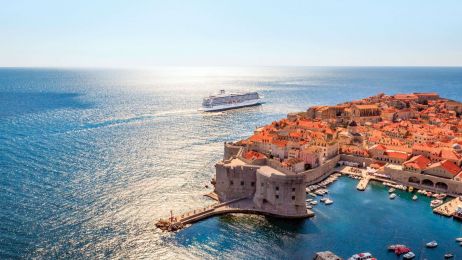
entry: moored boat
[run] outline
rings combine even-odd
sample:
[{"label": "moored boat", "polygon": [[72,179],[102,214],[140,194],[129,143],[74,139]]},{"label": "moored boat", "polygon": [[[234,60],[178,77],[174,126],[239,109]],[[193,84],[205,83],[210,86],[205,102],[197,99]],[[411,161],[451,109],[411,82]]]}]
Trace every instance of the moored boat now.
[{"label": "moored boat", "polygon": [[454,257],[455,256],[451,253],[446,253],[444,256],[445,259],[449,259]]},{"label": "moored boat", "polygon": [[393,193],[396,189],[395,188],[391,188],[388,190],[389,193]]},{"label": "moored boat", "polygon": [[435,241],[431,241],[427,243],[426,242],[426,247],[429,248],[434,248],[438,246],[438,243]]},{"label": "moored boat", "polygon": [[396,248],[403,247],[407,247],[405,245],[399,244],[396,244],[388,246],[388,250],[392,251],[396,249]]},{"label": "moored boat", "polygon": [[395,199],[397,195],[394,193],[393,193],[389,195],[389,199]]},{"label": "moored boat", "polygon": [[409,252],[403,255],[403,259],[412,259],[416,256],[415,255],[412,251],[410,252]]},{"label": "moored boat", "polygon": [[412,198],[412,200],[417,200],[418,199],[417,195],[414,195]]},{"label": "moored boat", "polygon": [[431,207],[437,207],[443,204],[443,201],[442,200],[434,199],[436,200],[432,200],[430,204]]},{"label": "moored boat", "polygon": [[329,199],[326,199],[324,203],[327,205],[329,205],[333,203],[333,200]]},{"label": "moored boat", "polygon": [[359,253],[354,255],[347,259],[350,260],[375,260],[377,259],[373,257],[371,253],[367,252],[363,253]]},{"label": "moored boat", "polygon": [[395,247],[394,253],[397,255],[401,255],[406,253],[411,252],[411,249],[407,247],[397,247],[396,249]]},{"label": "moored boat", "polygon": [[318,202],[314,200],[315,201],[311,201],[310,204],[313,205],[317,205],[318,203]]},{"label": "moored boat", "polygon": [[462,237],[459,237],[455,239],[457,242],[462,242]]}]

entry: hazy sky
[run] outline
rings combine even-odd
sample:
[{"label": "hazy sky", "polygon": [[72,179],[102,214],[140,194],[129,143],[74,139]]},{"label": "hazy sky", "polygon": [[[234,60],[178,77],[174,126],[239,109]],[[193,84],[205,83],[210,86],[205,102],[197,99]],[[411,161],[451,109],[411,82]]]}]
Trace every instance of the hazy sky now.
[{"label": "hazy sky", "polygon": [[106,1],[102,0],[82,1],[46,1],[0,0],[0,66],[101,67],[194,66],[256,66],[291,65],[325,66],[329,65],[378,66],[408,65],[413,66],[462,66],[462,0],[445,1],[405,0],[362,1],[350,0],[282,1],[222,0],[198,1],[176,1],[172,0],[156,1]]}]

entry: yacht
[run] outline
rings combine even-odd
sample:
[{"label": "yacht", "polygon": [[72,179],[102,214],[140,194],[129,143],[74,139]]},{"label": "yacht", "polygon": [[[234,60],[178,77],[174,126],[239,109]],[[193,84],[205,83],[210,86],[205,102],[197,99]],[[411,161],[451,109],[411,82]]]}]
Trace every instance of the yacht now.
[{"label": "yacht", "polygon": [[363,253],[359,253],[354,255],[347,259],[350,260],[370,260],[377,259],[373,257],[371,253],[367,252]]},{"label": "yacht", "polygon": [[433,248],[437,247],[438,243],[436,241],[433,241],[426,243],[426,247],[429,248]]},{"label": "yacht", "polygon": [[437,207],[443,204],[443,201],[442,200],[434,199],[436,200],[432,200],[430,204],[431,207]]},{"label": "yacht", "polygon": [[262,104],[262,100],[257,92],[233,93],[226,93],[225,90],[221,90],[218,94],[214,95],[210,95],[210,96],[203,99],[202,106],[199,110],[204,112],[221,111],[238,108],[258,105]]},{"label": "yacht", "polygon": [[412,259],[416,256],[415,255],[413,252],[409,252],[403,255],[403,259]]}]

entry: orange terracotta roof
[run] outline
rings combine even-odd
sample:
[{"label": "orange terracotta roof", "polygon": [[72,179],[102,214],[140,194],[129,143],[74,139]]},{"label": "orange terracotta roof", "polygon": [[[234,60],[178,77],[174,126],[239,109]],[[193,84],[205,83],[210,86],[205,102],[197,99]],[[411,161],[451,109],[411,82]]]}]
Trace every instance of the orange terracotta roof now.
[{"label": "orange terracotta roof", "polygon": [[254,151],[248,151],[242,156],[246,159],[251,160],[267,158],[264,154]]},{"label": "orange terracotta roof", "polygon": [[427,168],[428,165],[431,161],[427,158],[426,157],[421,155],[418,155],[411,158],[411,159],[403,163],[403,165],[417,169],[423,170],[423,169]]},{"label": "orange terracotta roof", "polygon": [[387,151],[386,154],[391,158],[403,159],[405,160],[409,158],[407,157],[409,157],[407,153],[400,152],[396,151]]},{"label": "orange terracotta roof", "polygon": [[441,166],[447,171],[451,173],[451,174],[455,176],[456,175],[461,171],[461,168],[460,168],[455,164],[447,160],[443,160],[445,161],[440,162]]}]

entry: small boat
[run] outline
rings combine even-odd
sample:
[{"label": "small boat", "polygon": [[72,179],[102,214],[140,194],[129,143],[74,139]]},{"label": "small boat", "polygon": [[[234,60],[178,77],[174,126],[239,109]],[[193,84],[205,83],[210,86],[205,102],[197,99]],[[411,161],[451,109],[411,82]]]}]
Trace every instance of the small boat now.
[{"label": "small boat", "polygon": [[459,237],[455,239],[457,242],[462,242],[462,237]]},{"label": "small boat", "polygon": [[412,201],[413,199],[414,201],[418,199],[417,195],[415,195],[412,197]]},{"label": "small boat", "polygon": [[327,205],[329,205],[333,203],[333,200],[327,199],[326,199],[324,203]]},{"label": "small boat", "polygon": [[403,247],[407,247],[405,245],[399,244],[396,244],[388,246],[388,250],[392,251],[396,249],[396,248]]},{"label": "small boat", "polygon": [[307,201],[305,202],[309,202],[313,200],[314,199],[309,198],[305,200]]},{"label": "small boat", "polygon": [[438,246],[438,243],[436,241],[433,241],[426,243],[426,247],[429,248],[434,248]]},{"label": "small boat", "polygon": [[314,197],[318,196],[317,195],[311,192],[311,193],[308,194],[313,197]]},{"label": "small boat", "polygon": [[367,252],[363,253],[359,253],[354,255],[347,259],[350,260],[373,260],[377,259],[373,257],[371,253]]},{"label": "small boat", "polygon": [[411,192],[415,189],[413,187],[409,186],[408,189],[409,192]]},{"label": "small boat", "polygon": [[428,192],[426,193],[427,197],[431,197],[432,196],[432,192]]},{"label": "small boat", "polygon": [[443,201],[442,200],[434,199],[436,200],[432,200],[430,204],[431,207],[437,207],[443,204]]},{"label": "small boat", "polygon": [[395,199],[397,195],[394,193],[393,193],[389,195],[389,199]]},{"label": "small boat", "polygon": [[306,208],[308,209],[312,209],[312,206],[311,205],[307,205]]},{"label": "small boat", "polygon": [[411,252],[411,249],[407,247],[397,247],[394,251],[395,254],[398,255],[407,254],[405,253]]},{"label": "small boat", "polygon": [[325,197],[320,199],[321,202],[324,202],[328,199]]},{"label": "small boat", "polygon": [[415,255],[412,251],[410,252],[409,252],[403,255],[403,259],[412,259],[416,256]]},{"label": "small boat", "polygon": [[436,196],[433,196],[436,198],[440,200],[442,200],[446,198],[448,196],[445,194],[436,194]]},{"label": "small boat", "polygon": [[449,259],[454,257],[454,255],[450,253],[446,253],[444,256],[445,259]]},{"label": "small boat", "polygon": [[395,188],[391,188],[388,190],[389,193],[393,193],[396,189]]},{"label": "small boat", "polygon": [[317,205],[318,202],[314,200],[315,201],[311,201],[310,204],[313,205]]}]

